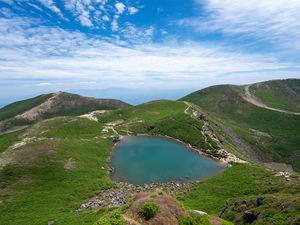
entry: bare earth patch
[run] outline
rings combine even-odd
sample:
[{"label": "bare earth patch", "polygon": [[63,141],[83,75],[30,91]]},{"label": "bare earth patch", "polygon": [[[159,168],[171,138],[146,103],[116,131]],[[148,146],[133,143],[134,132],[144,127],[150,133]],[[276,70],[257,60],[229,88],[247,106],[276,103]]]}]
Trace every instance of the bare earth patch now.
[{"label": "bare earth patch", "polygon": [[[188,215],[180,206],[176,199],[170,196],[166,195],[159,195],[153,196],[153,194],[149,193],[141,193],[137,194],[133,201],[132,205],[129,209],[126,215],[130,218],[133,218],[134,221],[137,221],[142,224],[153,225],[171,225],[178,224],[178,219],[181,217],[187,216]],[[155,217],[147,221],[146,222],[140,214],[139,211],[140,207],[146,202],[155,202],[159,207],[158,211]]]},{"label": "bare earth patch", "polygon": [[67,170],[72,170],[76,168],[76,163],[72,157],[68,159],[64,165],[64,169]]}]

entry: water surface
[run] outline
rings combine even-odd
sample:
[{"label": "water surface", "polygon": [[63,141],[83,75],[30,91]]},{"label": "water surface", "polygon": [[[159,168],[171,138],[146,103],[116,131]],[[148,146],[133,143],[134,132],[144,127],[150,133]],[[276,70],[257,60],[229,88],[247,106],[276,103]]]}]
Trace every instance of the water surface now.
[{"label": "water surface", "polygon": [[224,169],[224,165],[205,156],[201,155],[197,152],[181,144],[166,138],[154,137],[141,137],[131,137],[121,140],[116,146],[112,154],[111,163],[115,170],[111,177],[118,181],[124,181],[135,184],[143,184],[155,182],[184,181],[191,181],[201,179],[215,174],[219,171]]}]

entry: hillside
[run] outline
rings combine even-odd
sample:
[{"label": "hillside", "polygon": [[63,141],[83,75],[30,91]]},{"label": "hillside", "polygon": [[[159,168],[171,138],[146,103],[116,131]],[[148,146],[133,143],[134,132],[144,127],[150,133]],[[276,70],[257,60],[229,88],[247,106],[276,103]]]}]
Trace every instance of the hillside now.
[{"label": "hillside", "polygon": [[[232,225],[227,220],[241,225],[250,221],[247,214],[258,224],[298,224],[300,210],[299,205],[295,199],[299,199],[300,178],[298,173],[283,173],[251,163],[244,163],[250,159],[245,152],[241,151],[232,138],[219,124],[219,120],[234,129],[241,124],[229,118],[230,114],[239,115],[239,120],[245,119],[243,126],[250,125],[249,120],[237,113],[236,106],[240,105],[239,111],[246,106],[251,116],[261,112],[256,110],[267,110],[252,105],[243,99],[242,91],[244,87],[230,86],[218,86],[205,90],[204,99],[209,106],[211,94],[223,97],[211,106],[215,112],[208,113],[206,108],[188,102],[160,100],[108,111],[96,111],[81,115],[55,116],[63,114],[55,112],[48,119],[46,114],[22,129],[0,135],[0,224],[6,225],[25,224],[90,224],[94,225],[123,224],[191,224],[216,224]],[[199,182],[158,184],[139,186],[111,181],[109,159],[115,142],[124,136],[145,135],[165,136],[182,142],[220,161],[231,163],[226,170]],[[143,203],[148,201],[155,202],[160,208],[155,218],[149,221],[142,218],[139,209]],[[268,110],[270,116],[281,118],[282,113]],[[279,136],[284,134],[275,125],[270,131],[276,131]],[[219,109],[216,104],[224,104],[226,110]],[[290,120],[297,115],[283,114]],[[247,128],[240,126],[237,131]],[[230,103],[233,108],[227,108]]]},{"label": "hillside", "polygon": [[109,110],[121,108],[129,106],[128,104],[118,100],[110,99],[100,99],[85,97],[79,95],[62,92],[56,92],[56,93],[41,95],[34,98],[29,99],[13,103],[6,106],[0,109],[0,130],[9,127],[16,125],[21,125],[28,124],[40,120],[57,116],[62,116],[79,115],[96,110]]},{"label": "hillside", "polygon": [[286,80],[276,80],[249,85],[249,90],[252,95],[262,103],[269,107],[294,112],[300,112],[300,79],[290,79]]},{"label": "hillside", "polygon": [[[156,101],[133,107],[105,112],[94,113],[89,119],[75,116],[53,118],[38,122],[25,129],[0,136],[1,143],[5,143],[2,147],[0,155],[0,211],[1,219],[0,224],[45,224],[53,220],[59,224],[92,224],[103,216],[108,214],[109,210],[100,210],[94,213],[89,208],[79,213],[76,210],[89,199],[104,191],[120,193],[122,189],[122,185],[117,184],[112,181],[107,173],[109,166],[106,161],[112,150],[114,137],[121,135],[150,134],[155,135],[166,135],[181,140],[217,157],[226,157],[218,153],[220,148],[214,140],[209,139],[209,134],[203,134],[204,121],[192,117],[192,108],[183,102],[167,101]],[[210,126],[208,121],[205,127],[206,131]],[[224,145],[230,145],[224,137]],[[166,192],[174,193],[173,188]]]},{"label": "hillside", "polygon": [[[215,120],[220,122],[233,131],[252,148],[247,153],[252,160],[258,162],[276,162],[292,164],[294,169],[300,171],[300,158],[299,151],[300,141],[299,137],[300,129],[300,118],[297,113],[300,93],[300,84],[299,80],[285,80],[281,81],[272,81],[255,84],[248,86],[220,85],[207,88],[193,93],[179,100],[191,102],[197,105],[203,110],[211,115]],[[247,98],[247,89],[254,97],[256,101],[255,104]],[[292,101],[284,101],[284,98],[290,98]],[[272,108],[263,107],[265,104]],[[256,104],[258,101],[260,105]]]}]

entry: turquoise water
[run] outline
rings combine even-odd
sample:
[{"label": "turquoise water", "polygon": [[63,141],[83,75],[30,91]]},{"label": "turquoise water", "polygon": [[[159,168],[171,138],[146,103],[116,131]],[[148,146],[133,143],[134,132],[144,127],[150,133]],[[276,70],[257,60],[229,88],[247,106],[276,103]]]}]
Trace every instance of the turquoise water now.
[{"label": "turquoise water", "polygon": [[118,181],[125,181],[134,184],[145,184],[155,182],[184,181],[183,182],[201,179],[215,174],[220,170],[224,169],[224,165],[216,161],[199,154],[195,151],[190,149],[179,143],[165,138],[155,137],[131,137],[120,141],[116,146],[112,154],[111,160],[111,164],[114,168],[114,173],[112,174],[112,178]]}]

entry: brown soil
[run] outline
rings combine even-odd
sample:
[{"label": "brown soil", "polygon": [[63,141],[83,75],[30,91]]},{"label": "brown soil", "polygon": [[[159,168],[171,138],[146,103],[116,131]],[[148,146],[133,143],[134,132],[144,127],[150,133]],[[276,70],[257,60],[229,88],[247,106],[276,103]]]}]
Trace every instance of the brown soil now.
[{"label": "brown soil", "polygon": [[[133,201],[133,203],[126,215],[126,217],[130,218],[135,221],[142,224],[153,225],[174,225],[178,224],[178,219],[181,217],[187,216],[188,215],[180,206],[176,199],[170,196],[166,195],[154,195],[150,193],[141,193],[137,194]],[[158,211],[155,217],[147,221],[146,222],[140,214],[139,215],[139,211],[140,207],[146,202],[155,202],[159,207]]]}]

